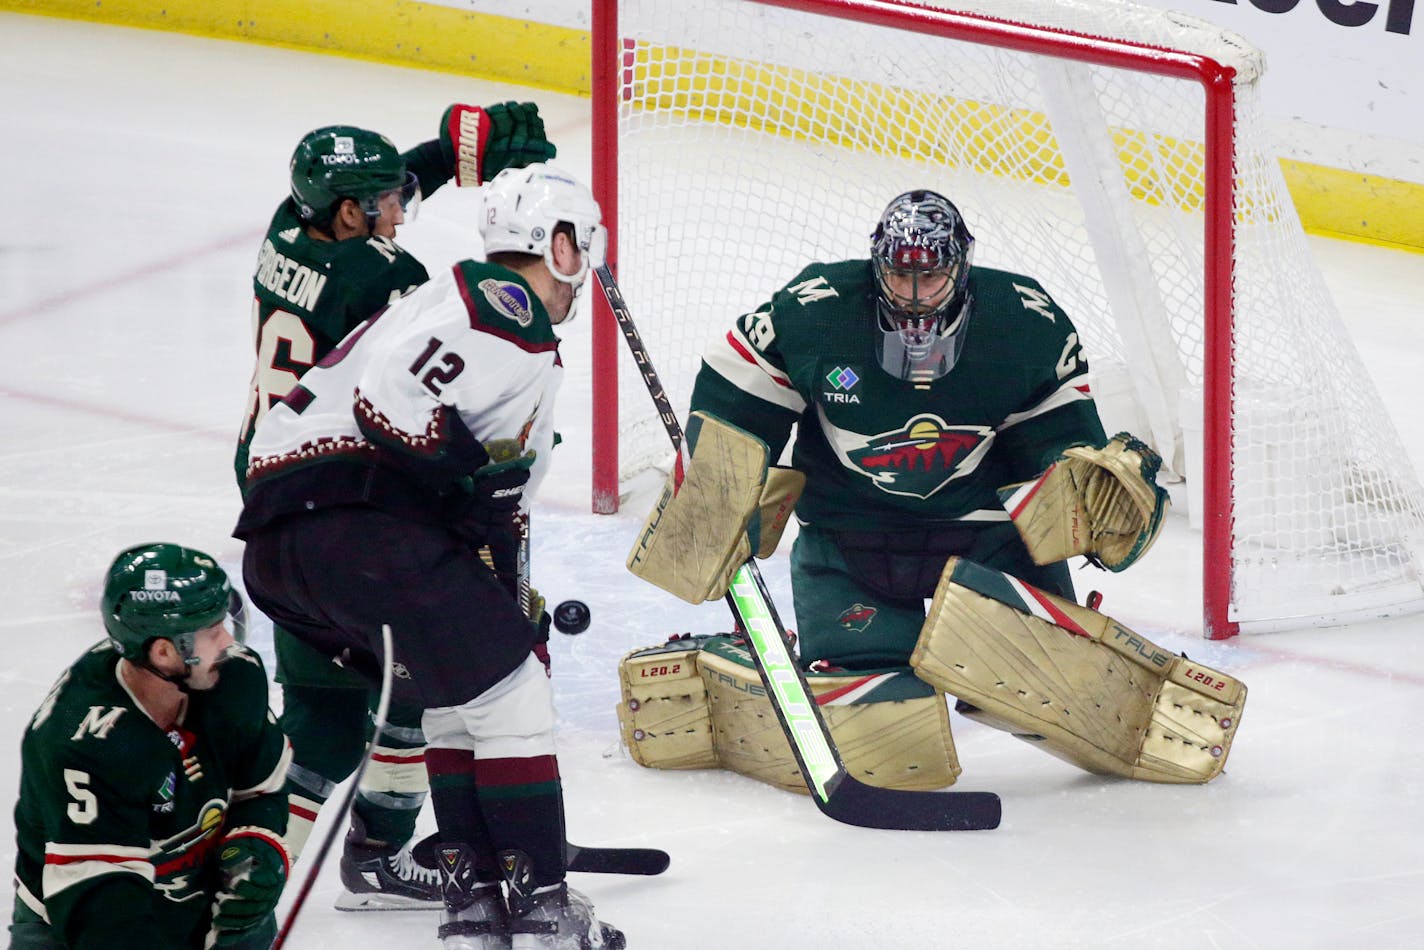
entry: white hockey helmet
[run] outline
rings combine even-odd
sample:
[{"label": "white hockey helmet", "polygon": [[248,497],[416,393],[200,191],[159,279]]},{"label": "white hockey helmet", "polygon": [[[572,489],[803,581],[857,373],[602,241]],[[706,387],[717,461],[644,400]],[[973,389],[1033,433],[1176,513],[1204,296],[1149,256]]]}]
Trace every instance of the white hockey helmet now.
[{"label": "white hockey helmet", "polygon": [[[601,224],[601,210],[588,188],[563,170],[544,163],[537,163],[521,168],[504,169],[483,187],[481,228],[486,254],[513,252],[542,256],[553,276],[576,287],[582,284],[590,268],[602,265],[607,243],[606,231]],[[575,243],[582,252],[580,267],[574,275],[561,274],[554,266],[551,247],[555,227],[561,224],[571,225]]]}]

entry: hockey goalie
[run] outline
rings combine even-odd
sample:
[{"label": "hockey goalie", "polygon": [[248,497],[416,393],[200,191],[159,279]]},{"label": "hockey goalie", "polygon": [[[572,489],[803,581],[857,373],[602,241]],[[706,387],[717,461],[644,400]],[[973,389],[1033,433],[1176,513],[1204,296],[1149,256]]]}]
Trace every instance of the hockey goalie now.
[{"label": "hockey goalie", "polygon": [[[1126,432],[1107,438],[1090,394],[1088,371],[1072,321],[1033,277],[972,265],[974,239],[953,203],[929,190],[894,197],[873,230],[868,259],[811,264],[706,351],[693,394],[687,438],[692,452],[680,484],[670,479],[629,554],[630,571],[692,604],[721,597],[742,562],[774,552],[793,509],[800,525],[790,556],[800,664],[851,774],[870,785],[910,789],[945,788],[960,774],[945,696],[954,697],[958,713],[1014,734],[1090,772],[1165,783],[1206,783],[1222,772],[1242,713],[1247,688],[1227,674],[1165,650],[1076,598],[1067,562],[1079,556],[1104,569],[1121,572],[1147,553],[1161,530],[1169,499],[1156,483],[1159,455]],[[637,762],[661,769],[726,767],[787,789],[804,790],[795,761],[745,646],[733,635],[677,638],[627,655],[620,665],[622,738]],[[791,468],[772,467],[790,441]]]}]

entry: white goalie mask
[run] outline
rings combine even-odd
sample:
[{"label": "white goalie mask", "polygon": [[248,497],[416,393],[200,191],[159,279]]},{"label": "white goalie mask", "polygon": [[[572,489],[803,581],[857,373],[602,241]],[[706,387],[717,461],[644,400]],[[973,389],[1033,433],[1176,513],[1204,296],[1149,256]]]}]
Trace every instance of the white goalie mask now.
[{"label": "white goalie mask", "polygon": [[[487,254],[514,252],[541,256],[554,277],[577,288],[582,285],[590,268],[603,264],[608,235],[601,223],[601,210],[590,191],[567,172],[544,163],[536,163],[523,168],[507,168],[483,187],[481,229]],[[552,241],[555,230],[561,223],[572,227],[573,240],[581,252],[580,266],[575,274],[562,274],[555,267],[552,254]]]},{"label": "white goalie mask", "polygon": [[899,378],[915,382],[928,382],[946,375],[955,366],[963,347],[973,301],[968,291],[974,241],[956,207],[941,195],[926,189],[898,195],[886,208],[871,238],[871,261],[877,284],[877,318],[880,335],[878,353],[882,369]]}]

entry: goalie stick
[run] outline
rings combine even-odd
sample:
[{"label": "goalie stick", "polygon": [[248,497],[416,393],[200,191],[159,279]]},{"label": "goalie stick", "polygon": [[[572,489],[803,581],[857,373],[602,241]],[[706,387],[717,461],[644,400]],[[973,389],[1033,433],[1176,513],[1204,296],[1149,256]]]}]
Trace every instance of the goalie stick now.
[{"label": "goalie stick", "polygon": [[[866,785],[848,773],[801,670],[790,655],[787,636],[753,558],[748,558],[737,570],[725,597],[736,619],[745,630],[752,657],[814,802],[823,813],[838,821],[863,827],[904,830],[984,830],[998,827],[1001,817],[1001,801],[993,792],[940,792],[887,789]],[[626,341],[675,450],[674,491],[681,483],[685,472],[683,432],[610,268],[605,263],[595,269],[601,289]]]},{"label": "goalie stick", "polygon": [[[314,885],[321,868],[339,832],[345,827],[346,819],[375,749],[374,738],[350,781],[336,814],[328,826],[302,883],[288,911],[287,916],[269,950],[280,950],[284,945]],[[379,736],[387,722],[393,675],[393,646],[390,626],[383,623],[382,628],[382,682],[375,716],[373,736]]]}]

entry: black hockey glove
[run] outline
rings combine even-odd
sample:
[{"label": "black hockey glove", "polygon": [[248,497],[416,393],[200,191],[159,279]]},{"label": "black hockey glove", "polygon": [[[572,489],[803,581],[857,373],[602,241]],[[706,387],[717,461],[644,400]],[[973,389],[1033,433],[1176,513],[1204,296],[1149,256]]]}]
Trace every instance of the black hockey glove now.
[{"label": "black hockey glove", "polygon": [[492,460],[460,481],[455,498],[454,530],[475,547],[489,545],[497,557],[511,543],[511,535],[517,548],[517,525],[516,520],[535,454],[531,452],[499,460],[502,456],[497,442],[486,445]]}]

